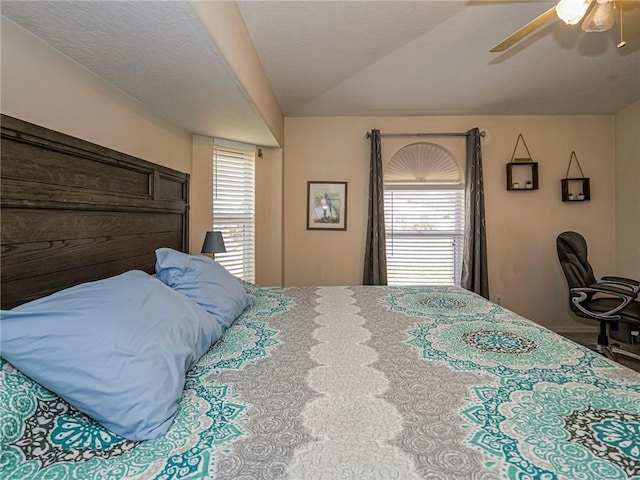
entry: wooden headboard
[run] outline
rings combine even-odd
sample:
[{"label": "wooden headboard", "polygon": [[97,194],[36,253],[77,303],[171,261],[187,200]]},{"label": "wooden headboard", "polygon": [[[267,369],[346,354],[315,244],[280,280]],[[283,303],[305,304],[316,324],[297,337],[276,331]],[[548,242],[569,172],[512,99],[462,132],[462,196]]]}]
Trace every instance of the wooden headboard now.
[{"label": "wooden headboard", "polygon": [[1,220],[0,296],[2,308],[7,309],[76,284],[108,277],[134,268],[154,273],[155,248],[166,247],[188,251],[189,175],[4,115],[1,119],[1,191],[0,196]]}]

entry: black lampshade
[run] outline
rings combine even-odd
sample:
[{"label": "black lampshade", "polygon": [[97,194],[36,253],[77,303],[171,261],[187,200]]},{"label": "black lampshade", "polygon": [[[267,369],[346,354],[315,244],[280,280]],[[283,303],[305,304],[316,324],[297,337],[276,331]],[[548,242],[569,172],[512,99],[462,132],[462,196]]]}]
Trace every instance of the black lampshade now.
[{"label": "black lampshade", "polygon": [[222,253],[226,252],[226,250],[222,234],[220,231],[208,231],[206,234],[201,252],[202,253]]}]

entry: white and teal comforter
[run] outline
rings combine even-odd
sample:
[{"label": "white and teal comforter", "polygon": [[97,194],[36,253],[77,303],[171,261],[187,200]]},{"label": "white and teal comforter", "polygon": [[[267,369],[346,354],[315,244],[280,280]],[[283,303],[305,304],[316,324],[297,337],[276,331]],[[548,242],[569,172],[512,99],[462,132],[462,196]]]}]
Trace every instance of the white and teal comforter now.
[{"label": "white and teal comforter", "polygon": [[239,479],[604,479],[640,478],[640,376],[477,296],[453,287],[331,287],[278,289],[248,286],[252,304],[189,373],[178,414],[168,434],[154,441],[132,442],[113,435],[4,362],[0,374],[0,479],[84,479],[196,479],[200,478]]}]

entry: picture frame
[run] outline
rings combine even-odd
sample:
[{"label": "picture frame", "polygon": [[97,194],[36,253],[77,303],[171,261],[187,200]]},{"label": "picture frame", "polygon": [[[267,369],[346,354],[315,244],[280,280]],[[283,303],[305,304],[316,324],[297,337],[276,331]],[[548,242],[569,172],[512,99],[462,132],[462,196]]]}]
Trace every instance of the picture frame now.
[{"label": "picture frame", "polygon": [[346,231],[347,227],[347,192],[348,182],[324,181],[307,181],[307,230],[340,231]]}]

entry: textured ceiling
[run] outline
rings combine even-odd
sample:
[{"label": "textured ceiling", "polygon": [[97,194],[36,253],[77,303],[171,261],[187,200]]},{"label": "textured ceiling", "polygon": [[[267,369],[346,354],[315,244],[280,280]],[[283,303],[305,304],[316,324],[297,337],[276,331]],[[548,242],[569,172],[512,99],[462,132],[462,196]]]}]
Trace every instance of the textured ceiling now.
[{"label": "textured ceiling", "polygon": [[[555,20],[501,55],[489,53],[489,49],[555,3],[548,1],[451,0],[447,1],[245,1],[237,2],[283,112],[290,116],[343,115],[612,114],[640,98],[640,37],[621,49],[616,49],[618,29],[602,34],[588,34]],[[2,13],[80,64],[147,105],[163,117],[188,131],[272,146],[275,140],[188,1],[71,2],[61,1],[2,1]],[[640,25],[640,15],[630,19]],[[640,13],[640,0],[633,9]]]},{"label": "textured ceiling", "polygon": [[284,112],[294,112],[301,106],[337,85],[434,28],[443,21],[466,8],[464,3],[455,1],[443,2],[435,8],[433,2],[403,2],[267,1],[246,2],[242,0],[239,5],[264,64],[277,97]]},{"label": "textured ceiling", "polygon": [[[616,49],[618,30],[602,33],[583,33],[579,26],[569,28],[557,19],[503,54],[488,53],[490,49],[513,32],[555,4],[551,1],[479,1],[368,2],[281,2],[239,1],[239,5],[285,115],[295,116],[334,115],[563,114],[609,114],[617,112],[640,97],[640,37],[622,49]],[[628,17],[636,23],[640,16]],[[640,10],[639,1],[633,9]]]}]

